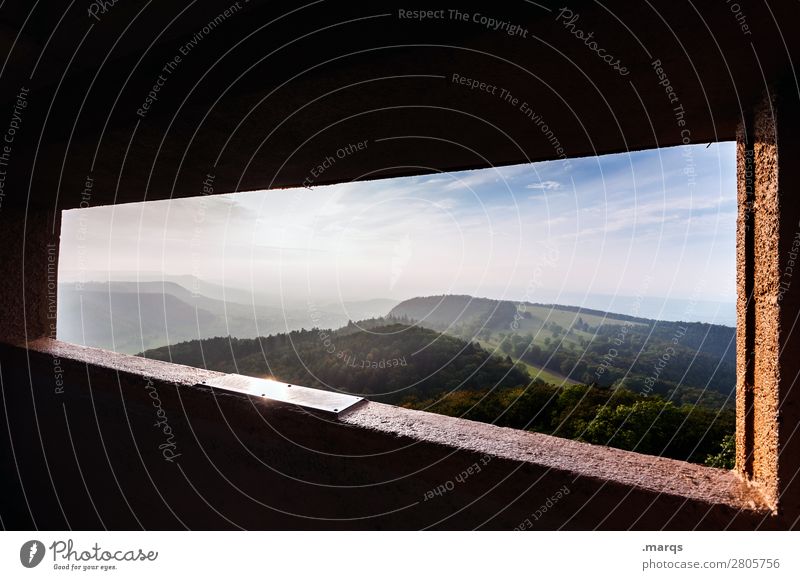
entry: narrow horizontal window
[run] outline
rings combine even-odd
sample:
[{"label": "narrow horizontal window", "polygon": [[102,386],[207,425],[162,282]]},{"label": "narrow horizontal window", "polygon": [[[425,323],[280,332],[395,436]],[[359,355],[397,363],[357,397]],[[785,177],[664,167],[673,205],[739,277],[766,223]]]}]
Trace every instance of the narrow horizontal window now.
[{"label": "narrow horizontal window", "polygon": [[[736,174],[734,144],[719,143],[468,171],[286,190],[245,192],[65,211],[62,224],[58,330],[60,340],[156,359],[364,396],[372,400],[721,467],[732,468],[734,451]],[[213,176],[198,179],[198,193],[214,191]]]}]

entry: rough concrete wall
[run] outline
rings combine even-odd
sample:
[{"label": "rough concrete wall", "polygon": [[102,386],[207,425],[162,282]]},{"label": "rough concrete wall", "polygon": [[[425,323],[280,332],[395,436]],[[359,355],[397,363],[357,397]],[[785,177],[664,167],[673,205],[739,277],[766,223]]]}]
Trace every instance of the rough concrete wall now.
[{"label": "rough concrete wall", "polygon": [[58,238],[60,234],[60,215],[50,211],[34,209],[26,211],[10,206],[0,210],[0,262],[4,268],[0,280],[0,338],[9,342],[19,342],[49,336],[55,337],[55,311],[57,292]]},{"label": "rough concrete wall", "polygon": [[796,133],[800,114],[797,98],[789,89],[779,87],[761,101],[753,112],[751,133],[740,128],[737,147],[739,217],[737,227],[737,285],[738,289],[737,368],[737,470],[759,485],[768,501],[789,519],[800,516],[800,451],[798,427],[800,423],[800,387],[795,385],[800,372],[800,329],[797,324],[800,311],[800,276],[800,173],[797,162],[800,150]]},{"label": "rough concrete wall", "polygon": [[779,342],[778,338],[779,312],[778,298],[780,273],[778,240],[781,221],[778,192],[777,153],[773,103],[771,98],[764,100],[756,110],[754,118],[754,138],[755,201],[754,230],[755,239],[753,272],[755,320],[755,340],[753,410],[753,479],[764,485],[766,494],[770,501],[776,502],[778,493],[776,483],[778,452],[777,421],[778,399],[777,395],[779,375],[778,362]]},{"label": "rough concrete wall", "polygon": [[754,247],[753,224],[754,194],[753,143],[751,119],[746,119],[746,125],[741,124],[737,132],[737,199],[738,207],[736,244],[737,264],[737,323],[736,335],[737,363],[737,383],[736,468],[744,477],[752,477],[753,471],[753,357],[755,333],[753,282]]}]

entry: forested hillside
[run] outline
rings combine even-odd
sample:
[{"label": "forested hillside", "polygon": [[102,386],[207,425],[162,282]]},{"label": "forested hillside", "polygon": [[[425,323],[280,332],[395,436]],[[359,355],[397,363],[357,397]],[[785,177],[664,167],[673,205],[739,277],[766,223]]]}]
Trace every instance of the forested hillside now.
[{"label": "forested hillside", "polygon": [[146,351],[142,356],[221,371],[280,380],[284,382],[366,396],[370,399],[430,411],[627,449],[727,467],[732,466],[731,441],[734,425],[734,412],[703,398],[701,406],[685,401],[670,401],[661,395],[635,393],[623,386],[548,384],[531,376],[525,364],[515,362],[508,353],[491,352],[479,344],[422,327],[401,323],[394,319],[372,319],[335,330],[309,329],[253,339],[219,338],[192,341]]},{"label": "forested hillside", "polygon": [[430,398],[458,389],[508,388],[528,384],[530,377],[507,357],[493,356],[480,346],[424,328],[397,324],[386,321],[368,321],[358,327],[352,324],[337,331],[316,329],[290,332],[256,339],[217,338],[182,343],[145,352],[143,356],[194,366],[261,377],[274,377],[286,382],[368,396],[382,402],[399,403],[410,397]]},{"label": "forested hillside", "polygon": [[476,340],[490,351],[509,356],[526,366],[531,376],[562,384],[593,384],[605,387],[621,387],[644,394],[659,394],[681,403],[700,403],[715,407],[732,406],[736,380],[735,361],[735,328],[701,323],[659,321],[566,306],[508,302],[459,296],[430,296],[404,301],[391,310],[392,316],[468,340]]}]

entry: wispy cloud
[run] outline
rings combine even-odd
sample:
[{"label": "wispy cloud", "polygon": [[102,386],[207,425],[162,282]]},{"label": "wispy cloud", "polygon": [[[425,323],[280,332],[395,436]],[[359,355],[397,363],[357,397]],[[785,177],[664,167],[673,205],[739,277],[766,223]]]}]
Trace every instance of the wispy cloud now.
[{"label": "wispy cloud", "polygon": [[527,185],[525,189],[552,191],[561,189],[562,186],[560,182],[553,180],[545,180]]}]

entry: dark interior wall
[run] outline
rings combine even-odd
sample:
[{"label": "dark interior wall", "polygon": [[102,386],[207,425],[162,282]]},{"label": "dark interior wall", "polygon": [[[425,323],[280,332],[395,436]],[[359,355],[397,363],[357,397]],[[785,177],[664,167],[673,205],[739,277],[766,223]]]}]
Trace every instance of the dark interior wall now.
[{"label": "dark interior wall", "polygon": [[[766,83],[789,74],[793,37],[784,35],[778,24],[797,17],[795,3],[740,2],[747,31],[726,2],[707,3],[701,10],[691,2],[671,1],[606,6],[589,1],[478,5],[461,9],[467,21],[448,12],[423,20],[399,16],[408,6],[392,2],[360,4],[328,1],[305,5],[251,1],[234,10],[232,2],[154,3],[145,7],[120,3],[93,19],[82,6],[64,12],[45,2],[31,12],[28,2],[5,2],[0,20],[6,47],[10,48],[0,99],[10,117],[21,90],[27,90],[23,124],[16,141],[5,203],[73,207],[202,194],[205,177],[213,173],[215,193],[301,185],[321,161],[348,144],[369,141],[368,148],[335,164],[316,183],[485,166],[732,139],[743,112],[758,99]],[[614,61],[610,66],[575,31],[590,34]],[[487,28],[481,17],[517,27],[515,35]],[[453,74],[497,89],[472,88],[453,81]],[[94,182],[88,201],[81,197],[88,177]]]}]

